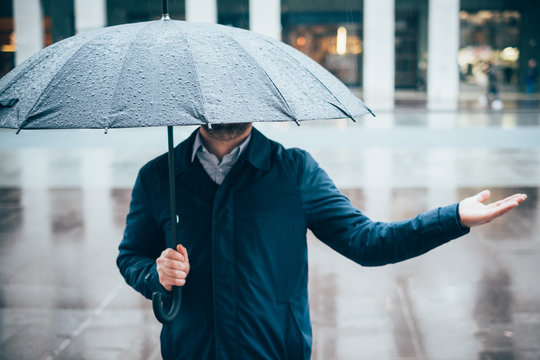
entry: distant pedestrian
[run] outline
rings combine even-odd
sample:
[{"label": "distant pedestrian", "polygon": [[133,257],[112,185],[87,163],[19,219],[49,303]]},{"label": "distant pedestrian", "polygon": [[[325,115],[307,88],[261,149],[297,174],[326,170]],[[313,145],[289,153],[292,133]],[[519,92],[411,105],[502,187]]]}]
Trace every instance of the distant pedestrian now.
[{"label": "distant pedestrian", "polygon": [[497,74],[494,67],[492,63],[483,63],[483,71],[487,78],[487,89],[486,94],[479,98],[479,102],[481,106],[490,106],[494,110],[499,111],[503,109],[504,105],[502,101],[499,97],[498,80]]},{"label": "distant pedestrian", "polygon": [[529,59],[527,69],[525,75],[525,91],[527,94],[531,94],[536,93],[536,80],[538,76],[538,72],[537,65],[535,59]]},{"label": "distant pedestrian", "polygon": [[498,79],[493,65],[489,63],[486,69],[486,73],[488,81],[487,95],[488,101],[492,101],[493,100],[498,99]]}]

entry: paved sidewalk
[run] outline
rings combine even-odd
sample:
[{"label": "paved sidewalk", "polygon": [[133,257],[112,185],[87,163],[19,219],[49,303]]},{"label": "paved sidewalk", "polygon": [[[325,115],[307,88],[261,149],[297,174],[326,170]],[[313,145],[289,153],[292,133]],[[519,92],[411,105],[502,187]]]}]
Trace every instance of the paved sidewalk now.
[{"label": "paved sidewalk", "polygon": [[[540,359],[540,287],[535,277],[540,271],[540,206],[538,201],[540,180],[540,114],[536,112],[470,112],[442,113],[408,110],[362,119],[358,125],[345,122],[258,125],[263,132],[287,145],[307,148],[348,197],[371,218],[382,221],[403,219],[437,206],[449,204],[489,186],[495,200],[518,191],[528,193],[529,199],[511,214],[420,257],[399,264],[376,268],[362,268],[337,254],[309,235],[310,279],[310,302],[314,336],[313,359]],[[166,130],[160,129],[112,130],[106,135],[98,131],[48,131],[24,132],[17,136],[9,131],[0,131],[0,353],[0,359],[159,359],[159,326],[152,313],[150,302],[125,285],[114,264],[129,202],[130,190],[139,167],[151,158],[166,151]],[[176,130],[178,142],[194,128]]]}]

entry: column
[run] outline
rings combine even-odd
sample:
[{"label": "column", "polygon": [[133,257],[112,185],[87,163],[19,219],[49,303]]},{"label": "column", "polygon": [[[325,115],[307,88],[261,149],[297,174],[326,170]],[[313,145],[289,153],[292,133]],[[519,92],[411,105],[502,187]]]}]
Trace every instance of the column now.
[{"label": "column", "polygon": [[186,0],[185,5],[186,17],[186,21],[198,22],[217,23],[217,0]]},{"label": "column", "polygon": [[250,30],[270,37],[277,40],[281,40],[281,34],[282,30],[281,23],[281,0],[249,0],[249,20]]},{"label": "column", "polygon": [[378,110],[392,110],[394,106],[395,76],[395,21],[394,0],[364,0],[363,43],[364,41],[363,62],[363,87],[364,99],[366,103],[376,114]]},{"label": "column", "polygon": [[363,173],[363,185],[365,200],[363,212],[374,221],[390,221],[392,217],[392,191],[395,187],[394,166],[394,153],[393,149],[386,147],[369,147],[364,150]]},{"label": "column", "polygon": [[87,247],[95,249],[100,247],[102,248],[108,246],[108,242],[102,240],[114,233],[114,215],[112,211],[113,208],[110,193],[112,186],[112,165],[114,154],[110,149],[101,149],[93,148],[84,151],[79,159],[81,162],[81,184],[83,195],[83,206],[82,206],[84,226],[84,240],[87,241]]},{"label": "column", "polygon": [[43,27],[43,17],[40,0],[14,0],[13,5],[14,16],[15,24],[14,24],[16,40],[16,48],[15,59],[16,65],[18,65],[31,56],[40,51],[43,47],[44,42]]},{"label": "column", "polygon": [[458,108],[459,76],[457,58],[459,47],[459,15],[460,5],[459,0],[430,0],[429,5],[428,28],[428,62],[427,85],[428,108],[436,110],[453,110]]},{"label": "column", "polygon": [[106,26],[106,0],[94,0],[90,1],[84,0],[75,0],[75,29],[77,34],[94,30]]}]

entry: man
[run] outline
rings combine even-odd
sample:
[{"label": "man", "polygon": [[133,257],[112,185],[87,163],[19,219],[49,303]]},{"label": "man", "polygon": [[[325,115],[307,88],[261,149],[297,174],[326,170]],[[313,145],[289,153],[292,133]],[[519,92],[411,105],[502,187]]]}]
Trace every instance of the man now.
[{"label": "man", "polygon": [[176,180],[180,244],[176,250],[165,248],[171,241],[169,232],[167,159],[165,155],[152,160],[141,169],[134,187],[124,237],[120,246],[118,265],[127,282],[149,299],[157,290],[170,299],[171,286],[183,286],[183,300],[179,316],[170,324],[164,325],[161,336],[162,354],[164,359],[309,359],[311,351],[311,332],[307,288],[308,273],[306,232],[308,228],[321,240],[338,252],[362,265],[373,266],[396,262],[413,257],[469,232],[469,227],[488,222],[515,207],[526,199],[525,195],[517,194],[488,206],[482,204],[490,195],[485,191],[460,203],[426,212],[411,220],[387,223],[373,222],[352,206],[347,198],[341,195],[327,175],[307,152],[297,149],[286,149],[247,124],[202,126],[176,148]]},{"label": "man", "polygon": [[528,94],[534,94],[536,91],[536,81],[538,74],[537,66],[536,61],[535,59],[529,59],[528,64],[525,75],[525,92]]}]

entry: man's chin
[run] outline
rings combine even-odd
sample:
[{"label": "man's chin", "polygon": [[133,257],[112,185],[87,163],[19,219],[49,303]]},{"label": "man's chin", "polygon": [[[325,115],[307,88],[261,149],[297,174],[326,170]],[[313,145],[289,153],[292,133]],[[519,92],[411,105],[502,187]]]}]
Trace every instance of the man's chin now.
[{"label": "man's chin", "polygon": [[224,141],[233,140],[245,134],[251,127],[253,123],[235,123],[231,124],[212,124],[212,127],[210,129],[207,125],[203,125],[205,132],[211,137],[217,140]]}]

